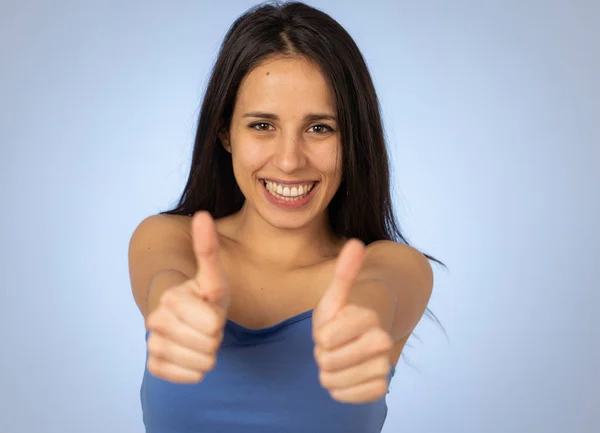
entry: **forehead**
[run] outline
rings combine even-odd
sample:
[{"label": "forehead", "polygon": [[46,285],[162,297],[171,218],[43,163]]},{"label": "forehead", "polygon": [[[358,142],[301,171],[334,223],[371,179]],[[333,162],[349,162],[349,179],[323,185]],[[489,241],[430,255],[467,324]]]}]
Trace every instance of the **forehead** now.
[{"label": "forehead", "polygon": [[273,111],[299,111],[303,112],[327,110],[335,114],[335,106],[331,89],[329,84],[317,65],[305,59],[296,58],[292,59],[270,59],[262,62],[243,79],[238,92],[236,104],[236,109],[257,109]]}]

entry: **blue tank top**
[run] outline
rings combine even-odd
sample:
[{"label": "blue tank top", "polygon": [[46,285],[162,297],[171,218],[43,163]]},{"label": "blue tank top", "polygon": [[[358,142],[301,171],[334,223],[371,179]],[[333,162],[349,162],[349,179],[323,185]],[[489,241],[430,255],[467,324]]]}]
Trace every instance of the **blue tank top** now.
[{"label": "blue tank top", "polygon": [[[217,355],[215,367],[205,375],[201,382],[194,384],[178,384],[160,379],[145,369],[140,391],[143,420],[147,433],[316,433],[380,433],[387,415],[386,395],[374,402],[357,404],[337,402],[319,382],[317,365],[313,355],[314,345],[312,338],[312,309],[269,327],[257,329],[247,328],[227,318],[223,339]],[[396,368],[391,364],[388,387]]]}]

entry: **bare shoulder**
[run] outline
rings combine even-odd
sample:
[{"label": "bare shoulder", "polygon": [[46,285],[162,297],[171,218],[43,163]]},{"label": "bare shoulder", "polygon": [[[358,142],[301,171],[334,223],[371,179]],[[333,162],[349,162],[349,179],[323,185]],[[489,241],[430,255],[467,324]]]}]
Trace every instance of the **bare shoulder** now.
[{"label": "bare shoulder", "polygon": [[153,247],[171,245],[191,240],[191,217],[178,215],[156,214],[144,218],[137,226],[131,236],[129,247],[131,252],[135,252],[140,248],[152,249]]},{"label": "bare shoulder", "polygon": [[176,270],[188,276],[196,274],[196,263],[190,234],[191,217],[176,215],[156,214],[144,218],[137,226],[131,236],[129,243],[128,253],[129,271],[133,296],[140,310],[144,311],[147,293],[147,288],[152,278],[160,272],[166,270]]}]

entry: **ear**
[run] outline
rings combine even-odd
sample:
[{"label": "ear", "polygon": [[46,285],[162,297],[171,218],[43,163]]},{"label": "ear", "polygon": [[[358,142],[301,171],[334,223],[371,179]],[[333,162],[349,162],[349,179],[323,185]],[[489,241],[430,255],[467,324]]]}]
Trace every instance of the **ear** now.
[{"label": "ear", "polygon": [[231,146],[230,142],[229,131],[224,128],[219,131],[218,136],[224,149],[228,152],[231,153]]}]

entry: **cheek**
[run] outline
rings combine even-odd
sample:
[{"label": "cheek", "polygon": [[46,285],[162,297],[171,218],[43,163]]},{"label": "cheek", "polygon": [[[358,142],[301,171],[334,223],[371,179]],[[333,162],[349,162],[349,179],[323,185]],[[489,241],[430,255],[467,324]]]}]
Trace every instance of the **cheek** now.
[{"label": "cheek", "polygon": [[245,141],[237,144],[234,149],[232,155],[234,166],[237,170],[252,171],[259,169],[264,163],[266,156],[264,150],[260,144],[250,141]]},{"label": "cheek", "polygon": [[342,157],[341,150],[334,148],[324,148],[317,151],[312,155],[312,159],[313,163],[318,170],[324,173],[333,174],[337,172],[341,173]]}]

